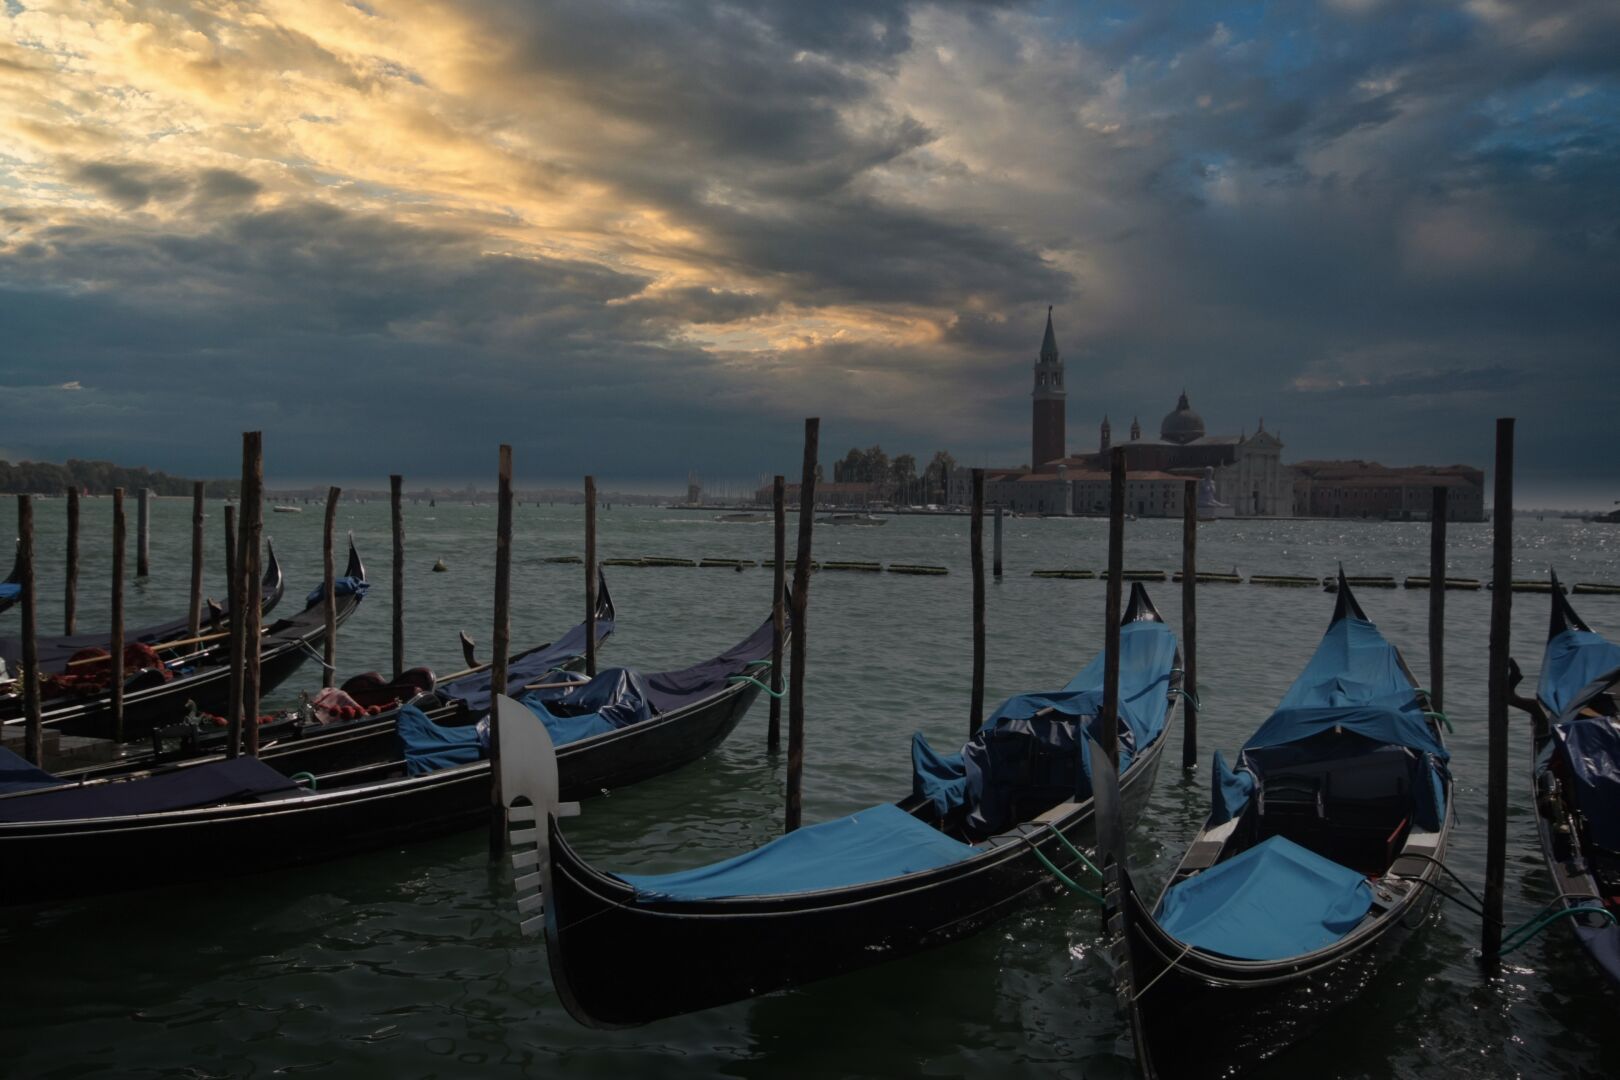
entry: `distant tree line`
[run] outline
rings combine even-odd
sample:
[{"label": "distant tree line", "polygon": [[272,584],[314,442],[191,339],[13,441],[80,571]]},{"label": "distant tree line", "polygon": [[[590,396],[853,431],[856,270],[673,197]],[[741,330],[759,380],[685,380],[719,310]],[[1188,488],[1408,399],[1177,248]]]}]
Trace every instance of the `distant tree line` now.
[{"label": "distant tree line", "polygon": [[851,448],[842,459],[834,463],[834,478],[836,482],[877,484],[893,499],[910,503],[925,501],[944,501],[949,472],[957,465],[954,458],[947,450],[936,451],[926,468],[919,474],[916,458],[910,454],[902,454],[891,459],[878,444],[865,449]]},{"label": "distant tree line", "polygon": [[[70,487],[95,495],[110,494],[114,488],[121,487],[130,492],[149,487],[157,495],[191,495],[193,480],[143,468],[127,468],[108,462],[70,459],[64,464],[26,461],[13,463],[0,459],[0,493],[61,494]],[[210,480],[205,483],[205,494],[210,497],[234,497],[239,484],[236,480]]]}]

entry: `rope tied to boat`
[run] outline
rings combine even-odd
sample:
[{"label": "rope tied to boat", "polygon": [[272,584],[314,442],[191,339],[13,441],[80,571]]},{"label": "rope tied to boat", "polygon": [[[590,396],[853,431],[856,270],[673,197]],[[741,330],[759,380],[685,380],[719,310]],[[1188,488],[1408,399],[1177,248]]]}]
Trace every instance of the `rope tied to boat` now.
[{"label": "rope tied to boat", "polygon": [[[1029,843],[1030,850],[1053,877],[1070,890],[1089,899],[1100,906],[1104,906],[1105,902],[1102,896],[1081,885],[1066,874],[1041,852],[1031,834],[1025,833],[1020,837]],[[1085,860],[1089,867],[1089,860]]]},{"label": "rope tied to boat", "polygon": [[[1620,925],[1613,913],[1599,903],[1575,904],[1552,913],[1538,915],[1507,934],[1497,951],[1496,956],[1503,957],[1528,943],[1549,926],[1562,919],[1582,915],[1593,914],[1602,916],[1610,926]],[[1552,902],[1556,903],[1565,898],[1561,896]]]},{"label": "rope tied to boat", "polygon": [[1195,708],[1201,711],[1203,708],[1198,697],[1192,692],[1179,687],[1173,687],[1168,689],[1168,693],[1172,695],[1180,695],[1188,699],[1193,704]]},{"label": "rope tied to boat", "polygon": [[326,663],[324,656],[318,653],[311,647],[307,641],[302,638],[294,639],[301,649],[322,668],[326,670],[335,671],[335,665],[331,665]]},{"label": "rope tied to boat", "polygon": [[308,790],[313,791],[318,790],[318,782],[315,775],[306,771],[303,771],[290,775],[288,779],[294,783],[301,785],[302,781],[308,781]]},{"label": "rope tied to boat", "polygon": [[[769,685],[750,675],[740,674],[728,677],[727,683],[749,683],[761,690],[772,698],[781,699],[787,696],[787,689],[780,691],[773,690]],[[771,664],[766,660],[763,665],[768,668]]]},{"label": "rope tied to boat", "polygon": [[1454,729],[1447,715],[1443,712],[1431,710],[1424,710],[1423,715],[1428,718],[1435,719],[1441,722],[1444,726],[1448,734],[1454,733]]}]

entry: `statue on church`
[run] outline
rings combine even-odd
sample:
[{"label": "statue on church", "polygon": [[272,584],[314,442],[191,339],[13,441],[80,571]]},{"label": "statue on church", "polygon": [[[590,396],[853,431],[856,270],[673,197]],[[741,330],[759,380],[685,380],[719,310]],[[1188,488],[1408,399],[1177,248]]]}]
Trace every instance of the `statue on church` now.
[{"label": "statue on church", "polygon": [[1222,502],[1217,498],[1213,467],[1205,466],[1204,476],[1199,485],[1197,504],[1198,517],[1202,520],[1211,520],[1232,516],[1233,511],[1229,505]]}]

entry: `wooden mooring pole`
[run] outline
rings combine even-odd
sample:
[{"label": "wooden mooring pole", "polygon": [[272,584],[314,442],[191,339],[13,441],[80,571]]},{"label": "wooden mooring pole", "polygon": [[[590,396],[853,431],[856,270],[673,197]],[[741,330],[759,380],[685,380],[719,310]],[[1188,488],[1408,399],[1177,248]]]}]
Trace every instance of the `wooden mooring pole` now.
[{"label": "wooden mooring pole", "polygon": [[25,758],[37,767],[42,765],[43,737],[41,695],[38,666],[37,639],[38,602],[34,561],[34,521],[31,495],[23,494],[18,496],[19,561],[21,565],[21,594],[22,671],[25,717]]},{"label": "wooden mooring pole", "polygon": [[390,496],[392,539],[391,591],[392,595],[392,656],[393,674],[396,678],[404,671],[405,657],[404,610],[404,591],[405,569],[404,542],[405,536],[402,505],[402,488],[403,478],[401,474],[390,474]]},{"label": "wooden mooring pole", "polygon": [[804,684],[807,649],[807,626],[806,613],[811,572],[812,535],[815,505],[815,471],[818,457],[819,418],[807,418],[805,423],[796,560],[792,592],[792,629],[791,645],[792,665],[789,696],[788,751],[785,832],[798,829],[802,820],[802,777],[804,754]]},{"label": "wooden mooring pole", "polygon": [[596,512],[596,484],[594,476],[588,474],[584,479],[585,566],[586,630],[586,675],[593,677],[596,673],[596,615],[597,591]]},{"label": "wooden mooring pole", "polygon": [[498,856],[507,849],[507,837],[500,768],[498,726],[493,719],[497,696],[507,692],[508,664],[510,649],[510,617],[509,613],[511,566],[512,506],[512,449],[503,443],[499,448],[497,537],[495,575],[493,654],[491,665],[491,703],[489,756],[491,768],[491,815],[489,825],[489,848],[492,856]]},{"label": "wooden mooring pole", "polygon": [[970,552],[972,576],[972,660],[969,738],[978,731],[983,723],[985,647],[985,595],[983,538],[984,510],[984,469],[973,468],[971,474],[971,495]]},{"label": "wooden mooring pole", "polygon": [[79,491],[77,486],[71,485],[66,488],[67,506],[67,525],[64,603],[64,634],[73,635],[76,630],[76,603],[79,549]]},{"label": "wooden mooring pole", "polygon": [[200,633],[203,596],[204,531],[205,483],[197,480],[193,485],[191,569],[188,610],[188,628],[190,636],[196,637]]},{"label": "wooden mooring pole", "polygon": [[124,737],[124,614],[123,610],[126,536],[126,526],[123,488],[115,488],[113,494],[113,535],[110,639],[111,706],[115,742],[122,742]]},{"label": "wooden mooring pole", "polygon": [[1432,492],[1429,609],[1429,643],[1430,663],[1429,694],[1430,708],[1438,712],[1444,712],[1444,630],[1447,563],[1447,487],[1435,486]]},{"label": "wooden mooring pole", "polygon": [[1183,501],[1183,584],[1182,595],[1183,617],[1182,649],[1183,653],[1182,694],[1181,704],[1184,720],[1183,769],[1196,770],[1198,757],[1197,725],[1198,721],[1196,648],[1197,512],[1197,482],[1192,479],[1184,482]]},{"label": "wooden mooring pole", "polygon": [[1509,687],[1513,502],[1514,419],[1498,418],[1496,429],[1493,524],[1493,590],[1489,631],[1488,712],[1487,856],[1482,927],[1482,958],[1488,966],[1497,963],[1502,934],[1506,828],[1508,731],[1507,715]]},{"label": "wooden mooring pole", "polygon": [[999,580],[1003,575],[1003,507],[998,505],[994,508],[993,531],[993,576]]},{"label": "wooden mooring pole", "polygon": [[1110,760],[1117,762],[1120,625],[1123,602],[1123,535],[1127,473],[1125,449],[1117,446],[1111,453],[1110,517],[1108,544],[1108,574],[1105,603],[1106,607],[1104,693],[1098,724],[1099,744]]},{"label": "wooden mooring pole", "polygon": [[335,685],[335,644],[337,628],[336,615],[334,548],[335,517],[341,488],[331,485],[328,490],[323,528],[323,610],[325,631],[322,687],[331,687]]},{"label": "wooden mooring pole", "polygon": [[226,756],[231,759],[238,755],[241,747],[243,638],[242,633],[242,594],[238,570],[241,560],[238,531],[236,527],[236,506],[226,505],[224,509],[225,551],[227,582],[229,642],[229,699],[227,707],[227,735]]},{"label": "wooden mooring pole", "polygon": [[245,730],[245,753],[257,757],[259,752],[259,715],[261,684],[262,590],[260,586],[260,555],[263,533],[263,457],[261,432],[244,433],[244,473],[241,532],[242,557],[239,567],[242,608],[243,670],[242,689]]},{"label": "wooden mooring pole", "polygon": [[150,572],[150,501],[152,493],[150,489],[143,487],[137,491],[137,522],[138,528],[136,577],[147,578]]},{"label": "wooden mooring pole", "polygon": [[780,745],[782,677],[785,624],[784,592],[786,588],[785,565],[785,476],[778,474],[773,477],[773,509],[774,551],[772,619],[773,623],[772,664],[770,685],[773,692],[770,696],[767,741],[767,751],[771,754],[778,753]]}]

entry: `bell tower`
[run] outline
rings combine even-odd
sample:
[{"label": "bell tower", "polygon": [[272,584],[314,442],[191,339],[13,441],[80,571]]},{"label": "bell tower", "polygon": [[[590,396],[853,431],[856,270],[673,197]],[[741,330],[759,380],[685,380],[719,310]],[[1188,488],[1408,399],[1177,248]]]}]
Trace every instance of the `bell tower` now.
[{"label": "bell tower", "polygon": [[1044,471],[1048,464],[1064,457],[1066,453],[1066,392],[1063,379],[1063,367],[1056,344],[1052,320],[1052,309],[1049,305],[1042,347],[1034,368],[1033,409],[1033,433],[1031,466],[1034,471]]}]

